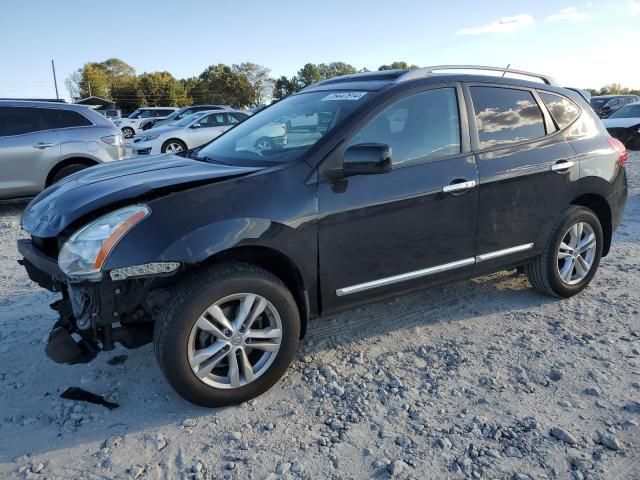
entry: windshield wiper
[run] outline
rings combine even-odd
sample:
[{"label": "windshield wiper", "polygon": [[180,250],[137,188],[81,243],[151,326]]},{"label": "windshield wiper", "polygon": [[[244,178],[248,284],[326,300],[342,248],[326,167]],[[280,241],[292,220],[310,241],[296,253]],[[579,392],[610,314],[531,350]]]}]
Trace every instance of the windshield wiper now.
[{"label": "windshield wiper", "polygon": [[210,156],[205,156],[201,157],[193,157],[194,159],[201,160],[205,161],[209,163],[214,163],[221,164],[229,166],[233,166],[232,164],[224,162],[217,160]]}]

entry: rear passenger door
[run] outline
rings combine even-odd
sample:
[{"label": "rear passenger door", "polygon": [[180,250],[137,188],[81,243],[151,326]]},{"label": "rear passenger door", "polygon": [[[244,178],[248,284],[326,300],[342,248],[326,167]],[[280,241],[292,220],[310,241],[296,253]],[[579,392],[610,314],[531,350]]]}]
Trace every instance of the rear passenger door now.
[{"label": "rear passenger door", "polygon": [[38,193],[44,186],[44,179],[41,172],[57,162],[60,156],[60,142],[55,131],[49,130],[41,109],[26,107],[0,107],[0,198],[9,198],[32,195]]},{"label": "rear passenger door", "polygon": [[579,168],[573,151],[564,138],[535,90],[501,85],[471,84],[464,87],[470,114],[471,140],[477,163],[479,176],[479,199],[477,245],[477,270],[491,270],[502,264],[509,264],[530,257],[539,251],[548,228],[571,200],[572,183],[578,179]]}]

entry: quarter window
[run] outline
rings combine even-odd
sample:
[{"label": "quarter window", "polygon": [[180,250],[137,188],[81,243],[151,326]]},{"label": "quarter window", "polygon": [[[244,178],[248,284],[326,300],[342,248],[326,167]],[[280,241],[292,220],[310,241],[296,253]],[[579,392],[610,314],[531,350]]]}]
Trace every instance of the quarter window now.
[{"label": "quarter window", "polygon": [[545,92],[539,91],[538,93],[560,129],[564,128],[574,121],[578,116],[580,112],[579,108],[569,100],[561,96]]},{"label": "quarter window", "polygon": [[413,94],[398,101],[387,107],[367,123],[349,142],[349,146],[364,143],[378,143],[391,145],[393,162],[397,166],[407,166],[457,154],[461,152],[460,125],[456,92],[454,88],[441,88]]},{"label": "quarter window", "polygon": [[470,87],[475,112],[480,148],[487,148],[521,142],[545,136],[545,129],[542,111],[530,91],[493,87]]},{"label": "quarter window", "polygon": [[19,135],[35,132],[43,129],[41,125],[40,118],[38,114],[37,109],[20,107],[7,107],[5,108],[0,108],[0,137]]},{"label": "quarter window", "polygon": [[80,113],[74,111],[57,109],[42,109],[41,113],[43,117],[46,128],[55,129],[89,126],[93,125],[90,121]]}]

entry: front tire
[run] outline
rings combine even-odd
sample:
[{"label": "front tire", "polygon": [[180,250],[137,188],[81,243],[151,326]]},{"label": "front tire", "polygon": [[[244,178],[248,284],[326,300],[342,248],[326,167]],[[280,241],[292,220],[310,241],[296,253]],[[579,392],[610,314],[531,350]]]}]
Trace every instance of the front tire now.
[{"label": "front tire", "polygon": [[550,234],[543,249],[542,254],[531,263],[525,266],[525,272],[531,284],[536,290],[549,295],[566,298],[575,295],[584,289],[591,281],[595,275],[601,258],[603,246],[603,230],[598,218],[593,211],[584,207],[572,206],[563,212]]},{"label": "front tire", "polygon": [[163,144],[161,148],[161,153],[178,153],[187,150],[186,144],[182,141],[178,139],[170,139]]},{"label": "front tire", "polygon": [[219,407],[241,403],[262,394],[279,380],[293,360],[300,336],[300,322],[299,311],[291,293],[281,281],[269,272],[249,264],[232,263],[215,266],[205,272],[197,273],[185,281],[177,288],[172,301],[154,328],[154,342],[156,358],[167,380],[180,396],[193,403],[205,407]]},{"label": "front tire", "polygon": [[132,128],[128,127],[124,127],[122,130],[123,135],[125,139],[130,139],[134,137],[135,133],[135,132]]}]

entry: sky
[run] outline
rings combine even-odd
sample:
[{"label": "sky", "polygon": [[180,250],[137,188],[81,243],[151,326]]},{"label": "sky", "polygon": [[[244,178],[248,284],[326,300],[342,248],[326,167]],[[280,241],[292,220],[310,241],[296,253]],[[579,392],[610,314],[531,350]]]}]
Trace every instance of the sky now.
[{"label": "sky", "polygon": [[210,64],[251,61],[270,68],[273,76],[292,75],[306,63],[341,61],[373,70],[386,63],[401,61],[422,66],[445,64],[472,64],[504,66],[548,74],[556,78],[561,85],[594,89],[613,82],[640,89],[640,64],[637,59],[640,24],[640,0],[585,1],[571,0],[502,1],[352,0],[295,1],[235,0],[21,0],[4,0],[0,13],[0,97],[55,98],[50,61],[55,59],[60,97],[69,97],[63,80],[87,62],[117,57],[134,67],[137,73],[166,70],[178,78],[197,76]]}]

